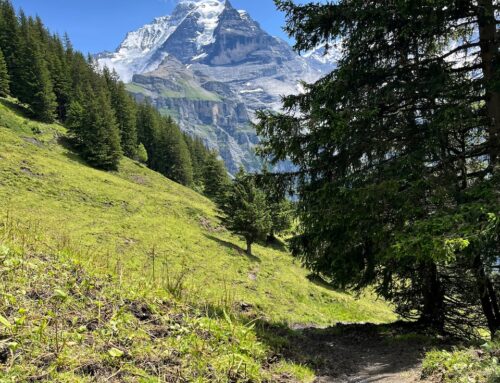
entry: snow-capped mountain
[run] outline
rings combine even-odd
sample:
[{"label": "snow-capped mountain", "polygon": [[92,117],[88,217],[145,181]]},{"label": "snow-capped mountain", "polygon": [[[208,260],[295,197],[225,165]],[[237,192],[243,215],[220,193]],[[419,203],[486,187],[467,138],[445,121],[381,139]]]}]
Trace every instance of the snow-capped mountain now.
[{"label": "snow-capped mountain", "polygon": [[97,55],[99,64],[116,70],[124,82],[129,83],[129,90],[139,99],[149,97],[163,113],[172,115],[186,131],[203,137],[208,145],[218,148],[229,169],[235,172],[241,163],[250,170],[256,170],[260,165],[253,152],[253,147],[258,141],[251,123],[256,111],[260,109],[280,109],[282,95],[301,92],[300,81],[312,82],[316,80],[333,68],[337,53],[331,49],[325,56],[323,47],[302,57],[295,53],[287,43],[266,33],[245,11],[234,9],[228,0],[180,0],[171,15],[157,18],[154,22],[128,34],[114,54],[108,52]]}]

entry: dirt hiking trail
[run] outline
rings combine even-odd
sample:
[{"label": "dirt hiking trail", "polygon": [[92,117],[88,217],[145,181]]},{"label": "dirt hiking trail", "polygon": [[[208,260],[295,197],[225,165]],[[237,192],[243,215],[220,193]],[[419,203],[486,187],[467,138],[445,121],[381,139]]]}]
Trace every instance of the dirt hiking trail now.
[{"label": "dirt hiking trail", "polygon": [[437,346],[435,338],[414,334],[406,324],[383,325],[361,324],[339,325],[329,328],[299,327],[294,329],[294,334],[284,356],[291,359],[310,365],[316,372],[317,378],[314,383],[408,383],[425,382],[421,377],[421,364],[425,352]]}]

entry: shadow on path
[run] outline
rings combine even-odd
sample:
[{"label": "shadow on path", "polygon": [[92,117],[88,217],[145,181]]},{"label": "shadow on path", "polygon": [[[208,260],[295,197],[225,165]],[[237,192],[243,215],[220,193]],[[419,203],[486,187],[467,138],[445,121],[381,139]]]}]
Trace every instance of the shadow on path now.
[{"label": "shadow on path", "polygon": [[[426,350],[438,344],[434,337],[416,334],[409,323],[399,323],[387,325],[361,324],[344,325],[340,324],[329,328],[299,328],[292,330],[281,327],[275,327],[261,322],[257,327],[259,336],[263,342],[268,343],[282,357],[311,367],[318,377],[314,382],[319,383],[407,383],[420,382],[420,368],[422,359]],[[276,342],[277,337],[283,337],[286,341]]]}]

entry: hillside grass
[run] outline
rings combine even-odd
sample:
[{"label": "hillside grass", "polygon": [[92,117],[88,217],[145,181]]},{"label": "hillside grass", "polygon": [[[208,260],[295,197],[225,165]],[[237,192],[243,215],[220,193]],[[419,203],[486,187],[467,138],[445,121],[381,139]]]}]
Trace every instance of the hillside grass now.
[{"label": "hillside grass", "polygon": [[452,350],[443,350],[435,349],[427,352],[423,364],[423,377],[432,379],[433,382],[448,383],[467,383],[471,382],[480,383],[496,383],[500,381],[500,343],[499,340],[485,343],[480,347],[456,347]]},{"label": "hillside grass", "polygon": [[[177,84],[182,88],[179,90],[174,90],[167,87],[159,86],[160,95],[165,98],[182,99],[206,101],[218,102],[222,101],[221,97],[215,93],[209,91],[197,84],[192,79],[178,78]],[[137,94],[141,94],[145,96],[151,96],[152,92],[141,84],[135,83],[126,84],[127,89],[131,92]]]},{"label": "hillside grass", "polygon": [[63,240],[56,242],[46,237],[37,226],[6,218],[0,224],[0,383],[36,382],[67,383],[100,382],[135,382],[140,383],[181,382],[310,382],[315,378],[312,370],[302,365],[274,357],[273,347],[259,339],[254,322],[237,319],[224,311],[220,313],[185,305],[158,291],[136,291],[128,289],[113,277],[91,273],[78,259],[78,254]]},{"label": "hillside grass", "polygon": [[80,262],[85,266],[100,273],[113,273],[120,283],[131,291],[157,290],[167,292],[186,303],[240,310],[250,317],[261,318],[274,323],[329,325],[339,321],[380,323],[394,320],[395,316],[388,305],[368,294],[359,298],[310,282],[307,278],[308,273],[281,247],[255,246],[255,257],[247,257],[242,249],[244,242],[221,228],[213,203],[195,192],[171,181],[139,164],[124,158],[118,172],[104,172],[90,168],[70,149],[61,144],[65,131],[60,125],[46,125],[26,119],[13,101],[4,101],[0,105],[0,208],[3,215],[37,227],[51,241],[58,243],[62,241],[74,248]]}]

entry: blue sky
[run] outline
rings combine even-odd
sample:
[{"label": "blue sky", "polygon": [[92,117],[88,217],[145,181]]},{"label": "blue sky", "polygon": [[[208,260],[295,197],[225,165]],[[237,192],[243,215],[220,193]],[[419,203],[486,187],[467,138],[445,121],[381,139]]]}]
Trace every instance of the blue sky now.
[{"label": "blue sky", "polygon": [[[106,50],[113,51],[123,39],[127,32],[134,30],[149,22],[155,17],[169,14],[177,2],[176,0],[12,0],[13,5],[17,8],[21,8],[29,15],[39,15],[50,30],[61,34],[68,33],[75,47],[85,53],[96,53]],[[276,9],[272,0],[230,0],[234,7],[247,10],[254,19],[258,21],[265,30],[272,34],[287,39],[282,29],[284,18]]]}]

